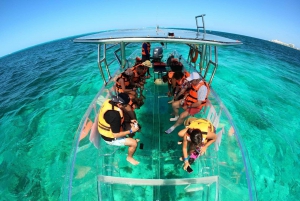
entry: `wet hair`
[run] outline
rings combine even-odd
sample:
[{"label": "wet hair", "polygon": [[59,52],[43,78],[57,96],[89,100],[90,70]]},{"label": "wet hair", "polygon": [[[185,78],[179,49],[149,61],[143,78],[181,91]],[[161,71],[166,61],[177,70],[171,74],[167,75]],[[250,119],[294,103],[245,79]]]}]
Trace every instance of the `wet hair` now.
[{"label": "wet hair", "polygon": [[162,79],[164,83],[168,82],[168,75],[164,75],[163,77],[162,75]]},{"label": "wet hair", "polygon": [[196,129],[190,130],[189,128],[188,133],[190,136],[191,142],[196,145],[199,145],[202,141],[202,133],[200,129]]}]

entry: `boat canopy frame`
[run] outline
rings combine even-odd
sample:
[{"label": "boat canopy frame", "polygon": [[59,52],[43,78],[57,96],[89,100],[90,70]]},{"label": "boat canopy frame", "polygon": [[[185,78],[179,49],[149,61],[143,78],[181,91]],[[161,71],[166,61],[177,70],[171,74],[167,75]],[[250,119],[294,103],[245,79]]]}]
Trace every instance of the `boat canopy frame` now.
[{"label": "boat canopy frame", "polygon": [[[125,68],[127,64],[125,47],[131,43],[139,43],[148,42],[153,43],[157,42],[162,43],[176,43],[188,45],[196,54],[200,55],[200,59],[195,59],[199,62],[192,61],[190,53],[189,56],[189,62],[194,65],[195,69],[203,75],[204,79],[209,80],[208,83],[211,84],[218,66],[218,46],[230,46],[243,44],[239,41],[206,33],[204,22],[204,15],[195,16],[197,31],[189,29],[178,29],[160,28],[157,26],[156,28],[138,29],[129,29],[105,31],[99,33],[81,37],[74,40],[77,43],[91,43],[98,44],[98,58],[97,60],[100,73],[105,85],[106,85],[112,77],[109,66],[115,61],[117,60],[121,68]],[[120,46],[114,51],[115,59],[108,63],[107,60],[107,50],[118,45]],[[212,64],[213,68],[212,73],[209,79],[205,79]],[[105,67],[108,75],[108,80],[106,80],[102,67],[103,63]],[[202,26],[198,26],[198,18],[202,17]],[[121,57],[118,56],[117,52],[121,52]],[[202,27],[202,31],[198,30]]]}]

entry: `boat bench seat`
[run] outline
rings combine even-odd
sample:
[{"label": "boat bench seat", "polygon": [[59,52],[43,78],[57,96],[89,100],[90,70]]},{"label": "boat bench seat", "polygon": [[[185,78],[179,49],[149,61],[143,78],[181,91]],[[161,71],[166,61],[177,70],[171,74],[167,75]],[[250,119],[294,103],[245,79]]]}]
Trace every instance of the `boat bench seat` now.
[{"label": "boat bench seat", "polygon": [[167,63],[161,62],[153,62],[153,68],[154,76],[154,80],[155,82],[156,78],[163,78],[161,77],[167,73],[166,64]]}]

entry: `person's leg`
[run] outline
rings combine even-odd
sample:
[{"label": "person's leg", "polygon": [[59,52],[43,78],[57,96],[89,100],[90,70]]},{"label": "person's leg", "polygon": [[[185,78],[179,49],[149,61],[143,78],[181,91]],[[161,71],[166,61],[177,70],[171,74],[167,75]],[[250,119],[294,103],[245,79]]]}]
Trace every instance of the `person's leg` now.
[{"label": "person's leg", "polygon": [[179,101],[174,101],[172,104],[173,112],[175,116],[175,117],[170,119],[170,121],[177,121],[177,120],[179,117],[179,108],[181,107],[180,102],[182,100],[177,100]]},{"label": "person's leg", "polygon": [[182,124],[185,118],[189,115],[188,111],[185,111],[181,113],[176,122],[176,123],[167,130],[164,132],[167,134],[169,134],[174,131],[176,127]]},{"label": "person's leg", "polygon": [[185,111],[181,113],[178,119],[174,125],[176,127],[180,125],[184,122],[184,120],[189,114],[189,112],[187,111]]},{"label": "person's leg", "polygon": [[135,139],[131,138],[126,138],[125,141],[125,145],[128,146],[128,152],[127,161],[134,165],[138,165],[139,163],[138,161],[133,158],[133,154],[135,153],[137,145],[137,141]]}]

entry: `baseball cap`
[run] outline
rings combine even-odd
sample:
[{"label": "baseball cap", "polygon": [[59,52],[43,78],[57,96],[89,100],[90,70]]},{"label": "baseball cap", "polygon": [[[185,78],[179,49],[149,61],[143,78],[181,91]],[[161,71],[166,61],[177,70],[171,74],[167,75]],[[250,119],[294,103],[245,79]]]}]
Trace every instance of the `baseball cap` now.
[{"label": "baseball cap", "polygon": [[147,67],[151,67],[150,68],[152,67],[152,63],[148,60],[147,60],[141,64],[145,66]]},{"label": "baseball cap", "polygon": [[191,81],[196,79],[200,79],[200,75],[196,72],[194,72],[190,74],[190,76],[186,78],[186,80]]}]

